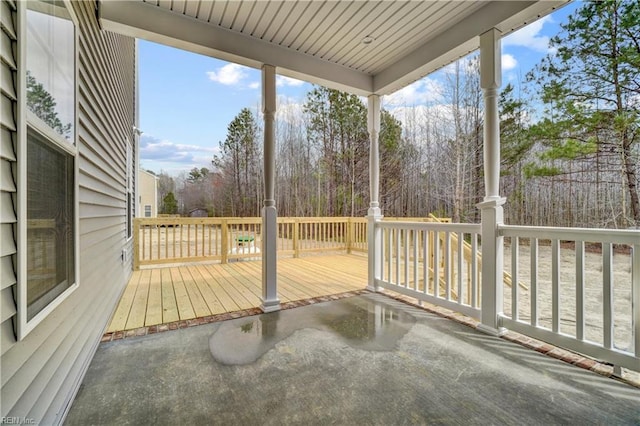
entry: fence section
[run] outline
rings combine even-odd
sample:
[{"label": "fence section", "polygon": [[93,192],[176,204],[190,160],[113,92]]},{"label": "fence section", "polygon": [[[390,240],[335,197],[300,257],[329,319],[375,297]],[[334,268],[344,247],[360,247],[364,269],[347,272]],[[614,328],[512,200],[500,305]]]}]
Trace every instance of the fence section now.
[{"label": "fence section", "polygon": [[[223,263],[239,259],[256,260],[261,257],[262,227],[262,218],[196,218],[165,217],[161,218],[138,218],[134,220],[134,270],[143,265],[150,265],[206,261],[219,261]],[[279,254],[297,257],[304,253],[345,251],[350,252],[367,252],[366,232],[367,223],[365,218],[340,217],[336,218],[319,217],[305,218],[291,218],[283,217],[278,219],[278,233],[277,248]]]},{"label": "fence section", "polygon": [[518,286],[513,286],[505,299],[504,313],[500,319],[503,327],[600,359],[604,359],[618,366],[637,370],[640,365],[640,233],[636,231],[512,226],[501,225],[499,229],[506,242],[510,262],[504,266],[510,268],[513,279],[529,281],[528,291],[524,291]]},{"label": "fence section", "polygon": [[376,284],[384,288],[460,312],[475,318],[480,318],[480,302],[479,298],[480,284],[478,238],[480,231],[480,224],[422,223],[398,221],[385,221],[375,224],[382,232],[382,243],[383,263],[380,277],[376,277]]}]

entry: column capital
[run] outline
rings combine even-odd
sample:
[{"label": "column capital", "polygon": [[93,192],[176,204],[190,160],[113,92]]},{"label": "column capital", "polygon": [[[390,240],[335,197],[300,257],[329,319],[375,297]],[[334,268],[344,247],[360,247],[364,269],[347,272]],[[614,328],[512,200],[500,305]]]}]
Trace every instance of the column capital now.
[{"label": "column capital", "polygon": [[502,34],[497,28],[492,28],[480,36],[480,65],[481,89],[499,88],[502,83],[501,79],[502,75],[501,68],[501,40]]},{"label": "column capital", "polygon": [[380,130],[380,96],[373,94],[368,96],[368,120],[367,122],[368,126],[368,130],[372,135],[375,131],[376,138]]},{"label": "column capital", "polygon": [[262,69],[262,106],[265,117],[269,114],[275,114],[276,110],[276,85],[275,83],[276,67],[268,64],[263,64]]}]

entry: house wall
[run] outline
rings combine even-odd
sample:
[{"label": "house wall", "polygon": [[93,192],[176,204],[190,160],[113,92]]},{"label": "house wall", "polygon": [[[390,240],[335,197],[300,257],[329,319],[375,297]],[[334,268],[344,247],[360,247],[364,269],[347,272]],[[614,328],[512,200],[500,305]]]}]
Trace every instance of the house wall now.
[{"label": "house wall", "polygon": [[139,207],[136,213],[136,217],[145,217],[145,205],[151,205],[151,217],[157,217],[157,178],[152,174],[140,169],[138,177],[139,177],[139,201],[140,199]]},{"label": "house wall", "polygon": [[86,370],[132,270],[130,256],[122,256],[123,249],[131,251],[131,239],[127,239],[126,196],[126,140],[134,141],[133,128],[135,121],[135,39],[99,30],[97,22],[95,2],[72,2],[78,20],[78,113],[79,215],[79,287],[21,341],[16,341],[16,287],[25,283],[17,272],[17,225],[25,218],[16,214],[19,198],[25,195],[16,191],[18,171],[21,165],[16,154],[19,141],[23,141],[19,117],[18,76],[26,71],[19,69],[18,52],[21,30],[19,2],[0,0],[2,27],[0,44],[2,93],[0,158],[1,190],[0,230],[1,322],[1,399],[0,416],[5,417],[26,417],[40,424],[55,424],[61,422]]},{"label": "house wall", "polygon": [[17,218],[15,209],[17,186],[17,101],[17,44],[16,7],[15,2],[3,1],[0,5],[0,22],[1,26],[0,37],[0,148],[0,329],[0,353],[4,354],[15,341],[13,322],[16,312],[15,296],[17,276],[15,269],[17,262]]}]

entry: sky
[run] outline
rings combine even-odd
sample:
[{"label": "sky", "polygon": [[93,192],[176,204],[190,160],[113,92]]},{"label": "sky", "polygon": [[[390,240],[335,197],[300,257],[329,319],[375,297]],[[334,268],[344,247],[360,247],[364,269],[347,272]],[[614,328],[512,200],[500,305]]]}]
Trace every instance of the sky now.
[{"label": "sky", "polygon": [[[228,125],[245,106],[258,113],[261,103],[260,70],[239,65],[145,41],[139,39],[139,64],[140,128],[143,132],[140,142],[140,160],[142,168],[156,173],[165,172],[174,176],[193,168],[210,167],[213,156],[219,152],[219,143],[225,140]],[[573,3],[503,38],[502,49],[503,86],[510,82],[516,83],[545,56],[551,52],[548,46],[549,38],[558,33],[560,23],[566,22],[567,16],[578,7],[580,3]],[[382,106],[393,112],[409,106],[432,105],[439,102],[439,90],[444,74],[449,70],[445,68],[412,84],[391,95],[383,97]],[[312,88],[312,84],[277,75],[278,99],[291,105],[303,105],[306,95]]]}]

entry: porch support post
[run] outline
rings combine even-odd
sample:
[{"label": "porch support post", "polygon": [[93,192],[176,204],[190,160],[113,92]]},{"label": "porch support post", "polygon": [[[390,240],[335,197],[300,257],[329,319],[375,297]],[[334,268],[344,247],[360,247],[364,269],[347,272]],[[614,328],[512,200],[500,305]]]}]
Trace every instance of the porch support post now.
[{"label": "porch support post", "polygon": [[270,65],[262,65],[262,98],[264,122],[264,202],[262,212],[262,301],[261,308],[263,312],[271,312],[280,310],[280,303],[277,292],[277,212],[275,204],[275,129],[274,124],[276,109],[276,76],[275,67]]},{"label": "porch support post", "polygon": [[368,222],[368,282],[367,289],[371,291],[378,291],[380,287],[376,285],[376,278],[380,278],[382,274],[382,234],[381,230],[377,228],[376,223],[382,220],[382,216],[379,204],[379,144],[378,146],[380,127],[380,95],[370,95],[368,98],[368,129],[370,141],[369,157],[369,175],[370,197],[370,205],[367,216]]},{"label": "porch support post", "polygon": [[487,333],[500,336],[505,330],[499,326],[498,316],[503,310],[503,238],[498,233],[498,224],[503,224],[503,206],[506,200],[499,195],[500,159],[500,140],[498,98],[498,90],[501,85],[501,32],[494,28],[488,31],[480,36],[480,72],[481,86],[483,93],[485,115],[484,126],[484,164],[485,196],[483,201],[477,205],[481,212],[482,259],[481,321],[479,329]]}]

